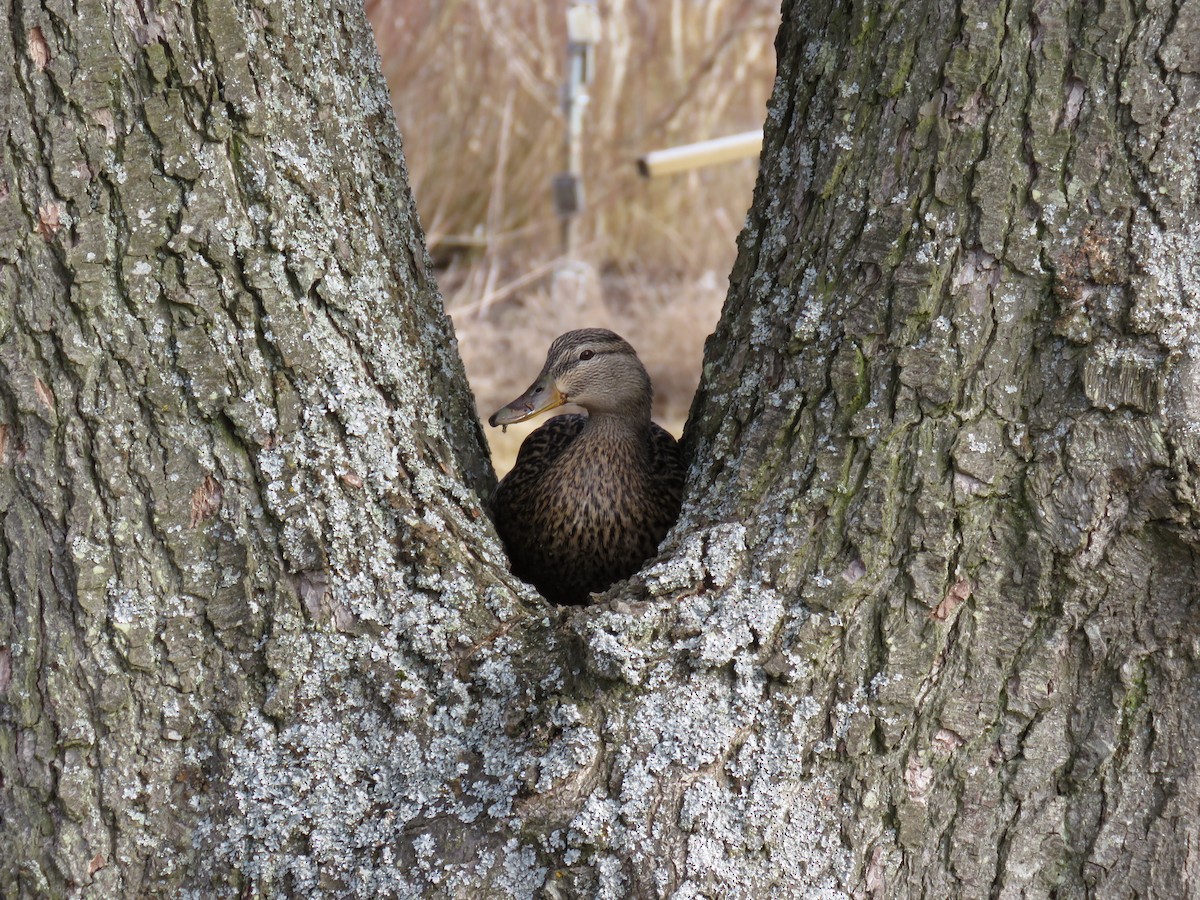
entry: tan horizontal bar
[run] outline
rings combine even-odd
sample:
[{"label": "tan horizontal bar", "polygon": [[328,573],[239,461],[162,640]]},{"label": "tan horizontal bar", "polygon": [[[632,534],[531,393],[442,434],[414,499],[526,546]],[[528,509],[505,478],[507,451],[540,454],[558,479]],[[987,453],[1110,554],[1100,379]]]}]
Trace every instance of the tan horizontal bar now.
[{"label": "tan horizontal bar", "polygon": [[758,130],[651,152],[638,159],[637,164],[640,174],[645,177],[657,177],[757,155],[761,151],[762,131]]}]

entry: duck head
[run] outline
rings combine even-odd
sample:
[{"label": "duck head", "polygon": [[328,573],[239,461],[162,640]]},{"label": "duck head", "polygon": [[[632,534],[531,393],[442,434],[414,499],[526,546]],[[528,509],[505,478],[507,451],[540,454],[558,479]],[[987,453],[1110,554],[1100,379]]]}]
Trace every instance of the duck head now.
[{"label": "duck head", "polygon": [[589,416],[612,415],[649,419],[652,394],[650,379],[632,346],[614,332],[604,329],[582,329],[562,334],[552,343],[542,370],[537,379],[522,395],[494,413],[489,419],[491,426],[504,426],[522,421],[566,403],[572,403],[587,409]]}]

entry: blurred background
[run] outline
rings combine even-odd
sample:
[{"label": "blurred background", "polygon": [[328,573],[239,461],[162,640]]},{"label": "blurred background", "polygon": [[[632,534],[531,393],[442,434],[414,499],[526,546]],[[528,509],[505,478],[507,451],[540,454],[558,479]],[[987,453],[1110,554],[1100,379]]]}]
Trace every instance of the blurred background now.
[{"label": "blurred background", "polygon": [[[571,220],[568,246],[553,200],[552,180],[568,168],[564,84],[569,80],[568,23],[568,0],[552,3],[517,0],[366,0],[401,132],[415,198],[480,413],[483,418],[524,391],[537,375],[553,337],[577,327],[609,327],[633,343],[655,383],[655,420],[679,436],[699,377],[703,342],[716,324],[757,170],[757,156],[651,180],[640,177],[634,162],[650,151],[761,128],[775,70],[773,43],[779,20],[778,0],[597,0],[590,15],[588,103],[581,109],[578,168],[586,204]],[[541,420],[507,429],[487,429],[498,474],[507,471],[523,437]]]}]

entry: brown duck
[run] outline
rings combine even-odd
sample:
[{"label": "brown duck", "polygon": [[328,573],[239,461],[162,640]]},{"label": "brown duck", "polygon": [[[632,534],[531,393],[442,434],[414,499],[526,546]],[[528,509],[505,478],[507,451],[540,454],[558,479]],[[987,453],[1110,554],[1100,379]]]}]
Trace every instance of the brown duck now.
[{"label": "brown duck", "polygon": [[684,474],[682,458],[676,439],[651,420],[652,385],[632,346],[612,331],[585,328],[561,335],[551,345],[541,374],[525,393],[489,417],[492,426],[513,424],[568,402],[583,407],[589,415],[559,415],[525,438],[513,468],[498,486],[493,505],[496,526],[509,554],[514,574],[533,584],[547,599],[560,604],[584,604],[589,596],[634,573],[651,557],[679,514]]}]

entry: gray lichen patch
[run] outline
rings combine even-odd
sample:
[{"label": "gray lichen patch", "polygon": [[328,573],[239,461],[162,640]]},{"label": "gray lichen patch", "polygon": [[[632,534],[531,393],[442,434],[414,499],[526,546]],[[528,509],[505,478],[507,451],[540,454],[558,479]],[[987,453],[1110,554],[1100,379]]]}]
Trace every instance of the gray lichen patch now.
[{"label": "gray lichen patch", "polygon": [[15,302],[0,306],[0,590],[0,757],[16,816],[0,869],[29,893],[390,896],[990,896],[1149,892],[1180,897],[1194,836],[1194,697],[1198,397],[1193,10],[1106,5],[1094,20],[1050,6],[967,4],[956,10],[788,7],[759,190],[690,426],[689,505],[658,559],[591,609],[550,611],[510,577],[478,500],[490,483],[473,409],[431,278],[360,9],[222,4],[83,17],[72,26],[30,6],[11,45],[34,52],[3,87],[12,116],[0,210],[0,286]]},{"label": "gray lichen patch", "polygon": [[[516,609],[474,488],[487,489],[486,462],[448,327],[440,316],[413,212],[394,178],[403,172],[397,142],[363,119],[389,109],[385,90],[361,73],[372,61],[356,51],[281,63],[266,44],[326,41],[320,10],[286,10],[272,27],[249,8],[216,4],[195,17],[167,8],[129,19],[97,9],[66,26],[32,10],[44,64],[3,85],[15,142],[29,152],[6,157],[0,213],[6,288],[14,300],[0,316],[4,595],[0,623],[4,692],[18,744],[4,744],[5,773],[16,773],[14,754],[30,752],[21,807],[46,825],[5,843],[4,872],[15,854],[43,894],[87,884],[105,895],[165,892],[227,876],[197,874],[194,848],[212,845],[234,736],[291,721],[320,694],[302,673],[321,673],[329,690],[374,671],[378,658],[364,650],[354,668],[344,664],[347,642],[386,627],[405,638],[384,652],[447,663]],[[400,702],[428,671],[380,681]],[[321,108],[352,110],[327,130],[305,126]],[[481,570],[494,581],[489,610],[473,608]],[[359,9],[334,43],[367,38]],[[525,884],[533,871],[515,851],[506,877]],[[357,772],[345,754],[330,769]]]}]

